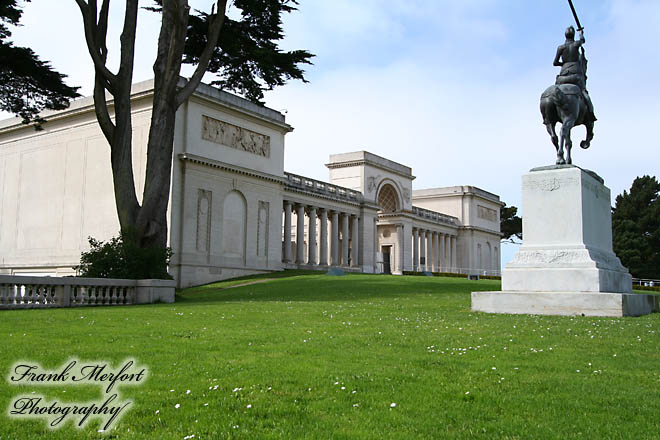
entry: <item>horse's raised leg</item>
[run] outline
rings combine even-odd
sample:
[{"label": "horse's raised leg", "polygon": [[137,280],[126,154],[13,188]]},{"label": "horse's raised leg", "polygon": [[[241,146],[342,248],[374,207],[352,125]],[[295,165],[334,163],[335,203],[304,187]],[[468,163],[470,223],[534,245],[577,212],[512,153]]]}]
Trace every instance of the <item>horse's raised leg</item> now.
[{"label": "horse's raised leg", "polygon": [[587,132],[586,139],[580,143],[580,147],[584,149],[585,149],[589,148],[591,140],[593,139],[594,135],[593,130],[594,124],[593,120],[592,122],[585,123],[586,128]]}]

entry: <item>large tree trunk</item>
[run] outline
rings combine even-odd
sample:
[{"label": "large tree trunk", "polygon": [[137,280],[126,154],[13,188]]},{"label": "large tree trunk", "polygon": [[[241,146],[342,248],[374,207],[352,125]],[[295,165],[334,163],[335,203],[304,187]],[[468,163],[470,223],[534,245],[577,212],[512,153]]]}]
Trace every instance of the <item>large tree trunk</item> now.
[{"label": "large tree trunk", "polygon": [[[179,90],[180,72],[187,32],[189,13],[188,0],[162,0],[162,20],[156,60],[154,64],[154,97],[147,151],[147,161],[142,206],[138,203],[135,190],[132,156],[131,90],[134,59],[135,34],[137,23],[138,0],[126,0],[126,9],[121,40],[121,55],[119,71],[115,75],[106,68],[107,52],[106,43],[108,12],[110,0],[103,0],[100,12],[97,17],[97,0],[75,0],[79,6],[83,17],[86,41],[96,72],[94,96],[97,119],[111,149],[111,162],[116,205],[121,231],[134,233],[140,247],[167,247],[167,209],[169,200],[176,110],[186,100],[199,84],[215,47],[223,23],[227,0],[217,0],[218,13],[211,12],[207,45],[202,52],[195,72],[189,81]],[[115,120],[111,119],[105,93],[107,89],[113,96]]]}]

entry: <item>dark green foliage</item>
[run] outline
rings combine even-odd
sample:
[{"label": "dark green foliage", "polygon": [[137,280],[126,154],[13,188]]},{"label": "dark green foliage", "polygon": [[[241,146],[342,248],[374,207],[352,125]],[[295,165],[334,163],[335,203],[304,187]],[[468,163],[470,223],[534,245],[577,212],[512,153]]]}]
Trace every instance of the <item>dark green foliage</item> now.
[{"label": "dark green foliage", "polygon": [[102,278],[137,279],[172,279],[167,270],[167,265],[172,254],[171,248],[140,248],[134,238],[134,234],[121,232],[119,236],[113,238],[106,242],[99,241],[89,236],[90,251],[81,253],[80,265],[73,268],[83,277]]},{"label": "dark green foliage", "polygon": [[635,278],[660,279],[660,184],[655,177],[644,176],[636,178],[631,187],[629,192],[625,191],[616,198],[616,203],[612,213],[613,243],[614,251]]},{"label": "dark green foliage", "polygon": [[[290,78],[305,81],[304,72],[298,64],[312,64],[310,60],[314,55],[305,50],[298,50],[283,52],[278,46],[278,42],[285,36],[282,27],[281,14],[295,11],[296,0],[235,0],[230,5],[242,11],[240,20],[225,18],[217,45],[209,64],[207,71],[217,74],[218,80],[212,81],[213,85],[242,94],[251,101],[260,103],[263,98],[263,92],[285,84]],[[196,64],[207,42],[209,15],[198,11],[197,16],[191,13],[183,60],[187,64]],[[159,7],[148,8],[158,12]],[[161,0],[154,2],[160,6]]]},{"label": "dark green foliage", "polygon": [[503,235],[501,239],[513,242],[515,237],[522,241],[522,218],[516,215],[518,208],[514,206],[505,206],[501,208],[500,215],[500,227]]},{"label": "dark green foliage", "polygon": [[42,61],[30,48],[16,47],[7,39],[12,35],[7,25],[18,25],[22,12],[17,6],[17,0],[0,0],[0,109],[20,116],[24,123],[35,122],[40,123],[45,121],[37,115],[45,108],[56,110],[67,108],[70,100],[78,96],[77,87],[69,87],[64,82],[65,76],[53,70],[48,62]]},{"label": "dark green foliage", "polygon": [[637,285],[633,285],[633,290],[646,291],[660,292],[660,286],[647,286]]}]

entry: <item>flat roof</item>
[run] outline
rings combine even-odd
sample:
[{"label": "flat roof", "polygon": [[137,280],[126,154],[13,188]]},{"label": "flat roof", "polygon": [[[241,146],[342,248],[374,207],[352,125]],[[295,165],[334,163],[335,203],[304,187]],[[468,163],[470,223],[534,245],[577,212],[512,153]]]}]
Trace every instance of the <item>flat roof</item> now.
[{"label": "flat roof", "polygon": [[[248,112],[259,115],[260,117],[271,120],[279,125],[285,124],[285,116],[281,113],[268,107],[256,104],[246,99],[204,83],[200,84],[192,95],[211,99]],[[93,96],[87,96],[72,100],[68,108],[61,110],[45,110],[40,113],[40,116],[46,119],[54,117],[65,116],[94,108],[94,101]],[[154,79],[134,83],[131,88],[131,97],[138,97],[141,95],[150,95],[154,89]],[[19,117],[13,117],[8,119],[0,120],[0,131],[14,127],[18,128],[26,126]],[[106,92],[106,99],[111,103],[114,97]],[[186,80],[181,77],[180,82],[182,83]]]}]

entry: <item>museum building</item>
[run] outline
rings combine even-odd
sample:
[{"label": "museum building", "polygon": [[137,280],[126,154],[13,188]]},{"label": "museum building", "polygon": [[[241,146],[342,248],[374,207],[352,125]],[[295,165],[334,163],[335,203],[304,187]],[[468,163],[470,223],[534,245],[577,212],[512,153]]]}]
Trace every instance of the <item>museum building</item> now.
[{"label": "museum building", "polygon": [[[449,272],[497,275],[500,269],[500,209],[503,205],[498,196],[470,185],[414,190],[412,168],[365,151],[331,155],[327,164],[330,179],[326,182],[284,171],[285,135],[293,129],[281,113],[202,83],[177,112],[168,218],[168,245],[174,250],[169,270],[180,288],[238,276],[290,268],[323,269],[336,266],[348,271],[401,274],[407,271]],[[73,276],[82,251],[88,250],[88,236],[105,241],[119,232],[110,164],[110,149],[96,121],[92,97],[75,100],[67,110],[44,113],[48,120],[41,132],[22,124],[18,118],[0,122],[0,274]],[[132,95],[133,131],[133,160],[136,190],[140,199],[144,183],[146,150],[153,95],[153,80],[134,85]]]}]

